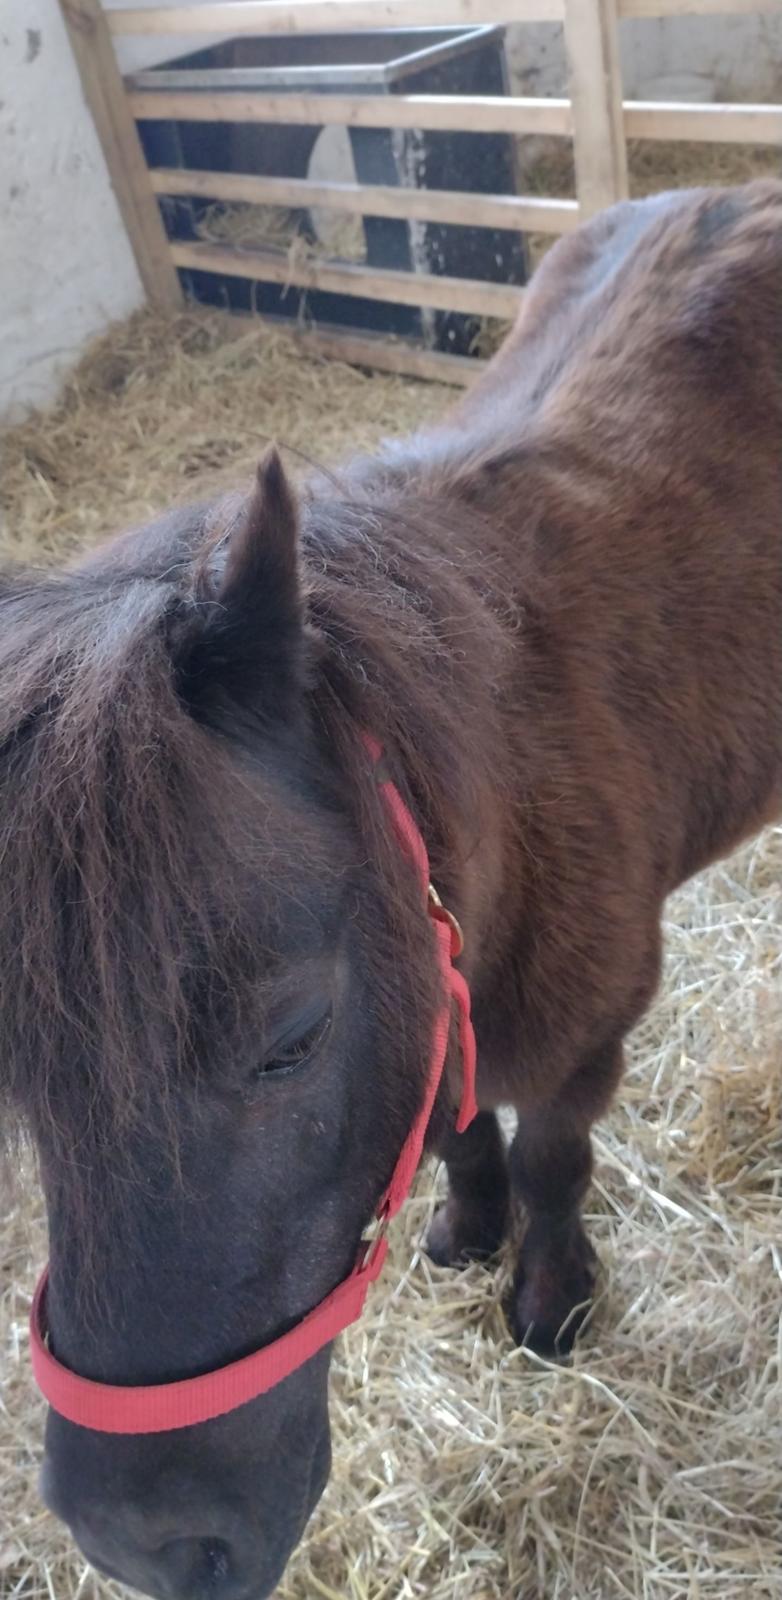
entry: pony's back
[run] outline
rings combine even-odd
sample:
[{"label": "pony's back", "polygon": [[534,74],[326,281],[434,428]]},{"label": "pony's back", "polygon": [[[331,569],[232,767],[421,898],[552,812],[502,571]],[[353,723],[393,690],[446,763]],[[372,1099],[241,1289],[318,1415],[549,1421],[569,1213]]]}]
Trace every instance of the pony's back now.
[{"label": "pony's back", "polygon": [[[463,422],[476,419],[492,394],[510,392],[527,414],[556,395],[561,381],[574,373],[582,376],[594,361],[620,360],[640,391],[648,380],[650,357],[659,362],[661,343],[670,348],[672,378],[682,373],[687,357],[699,356],[699,370],[737,377],[731,362],[739,353],[743,362],[753,354],[753,381],[768,384],[767,400],[778,421],[782,380],[782,182],[761,179],[737,189],[679,191],[617,205],[558,242],[541,263],[530,284],[515,328],[484,375],[450,416]],[[709,403],[723,406],[726,397],[712,391]]]}]

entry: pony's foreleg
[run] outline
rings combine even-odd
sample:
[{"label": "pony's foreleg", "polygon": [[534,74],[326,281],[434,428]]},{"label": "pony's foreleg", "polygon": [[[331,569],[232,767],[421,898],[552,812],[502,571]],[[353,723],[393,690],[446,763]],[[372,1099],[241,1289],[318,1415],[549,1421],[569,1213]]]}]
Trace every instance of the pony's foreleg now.
[{"label": "pony's foreleg", "polygon": [[434,1261],[441,1265],[455,1265],[471,1259],[491,1256],[498,1250],[506,1230],[509,1212],[509,1184],[506,1153],[495,1114],[481,1111],[464,1134],[448,1136],[442,1153],[447,1165],[449,1183],[448,1199],[435,1215],[426,1240],[426,1249]]},{"label": "pony's foreleg", "polygon": [[621,1043],[613,1043],[585,1062],[557,1097],[542,1107],[520,1110],[518,1129],[508,1155],[512,1196],[523,1204],[528,1222],[516,1269],[510,1318],[515,1336],[542,1354],[568,1353],[589,1310],[594,1290],[596,1257],[583,1229],[580,1208],[592,1174],[590,1127],[608,1103],[622,1071],[623,1055]]}]

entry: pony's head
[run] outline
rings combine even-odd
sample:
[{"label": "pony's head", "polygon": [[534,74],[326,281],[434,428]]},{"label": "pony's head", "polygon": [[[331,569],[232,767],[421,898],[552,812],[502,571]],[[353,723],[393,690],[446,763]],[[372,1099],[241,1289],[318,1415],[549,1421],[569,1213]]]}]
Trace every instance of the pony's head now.
[{"label": "pony's head", "polygon": [[[6,576],[0,596],[0,840],[3,863],[0,945],[4,1053],[0,1081],[7,1118],[28,1129],[37,1149],[50,1222],[49,1320],[53,1355],[76,1374],[105,1384],[155,1385],[213,1370],[273,1340],[299,1320],[346,1275],[420,1103],[438,987],[429,930],[411,870],[390,835],[361,735],[368,720],[389,743],[441,850],[453,847],[417,753],[445,647],[410,556],[404,578],[376,557],[376,520],[360,507],[341,509],[352,537],[333,536],[328,578],[314,531],[305,568],[297,545],[297,505],[275,454],[268,456],[251,498],[170,518],[58,576]],[[215,1421],[157,1436],[104,1435],[49,1414],[43,1494],[95,1566],[155,1596],[264,1596],[271,1591],[324,1486],[330,1465],[326,1350],[259,1399]],[[427,776],[456,791],[450,747],[458,721],[458,699],[427,751]],[[450,628],[460,627],[460,579],[444,602]],[[361,594],[355,592],[356,563],[367,569]]]}]

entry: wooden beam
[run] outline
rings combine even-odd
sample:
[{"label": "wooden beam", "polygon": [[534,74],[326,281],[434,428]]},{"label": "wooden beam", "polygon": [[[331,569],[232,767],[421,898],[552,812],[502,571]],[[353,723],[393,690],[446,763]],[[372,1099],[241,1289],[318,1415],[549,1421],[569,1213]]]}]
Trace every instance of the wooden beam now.
[{"label": "wooden beam", "polygon": [[274,95],[265,92],[140,90],[127,94],[130,111],[139,120],[178,120],[208,122],[275,123],[322,126],[326,125],[456,131],[569,135],[571,131],[570,102],[552,98],[531,99],[522,97],[422,95],[396,96],[314,94],[295,92]]},{"label": "wooden beam", "polygon": [[327,359],[343,361],[348,364],[461,387],[469,386],[485,369],[487,361],[417,348],[403,341],[393,341],[385,337],[365,335],[345,330],[288,328],[281,320],[275,319],[275,325],[290,333],[308,352]]},{"label": "wooden beam", "polygon": [[782,105],[692,104],[636,102],[629,101],[624,104],[625,135],[634,138],[744,144],[764,144],[782,146]]},{"label": "wooden beam", "polygon": [[[225,122],[326,124],[482,132],[534,133],[572,136],[571,106],[569,100],[455,96],[354,96],[181,91],[138,91],[127,96],[129,107],[138,120],[161,119]],[[701,104],[625,101],[623,107],[625,137],[733,143],[782,144],[782,105]],[[85,4],[88,0],[62,0],[68,4]]]},{"label": "wooden beam", "polygon": [[282,34],[313,34],[393,27],[472,26],[495,23],[562,21],[564,0],[224,0],[220,3],[117,9],[107,13],[110,30],[115,36],[217,34],[228,37]]},{"label": "wooden beam", "polygon": [[589,217],[628,195],[627,151],[623,124],[621,63],[619,52],[616,0],[565,0],[565,42],[569,73],[577,195],[581,216]]},{"label": "wooden beam", "polygon": [[152,168],[149,175],[155,192],[162,195],[201,196],[228,202],[296,208],[323,207],[362,216],[367,215],[445,224],[560,234],[574,229],[579,223],[579,209],[576,201],[505,195],[489,196],[468,192],[408,189],[401,187],[365,185],[176,168]]},{"label": "wooden beam", "polygon": [[780,0],[620,0],[620,17],[655,18],[693,16],[747,16],[779,13]]},{"label": "wooden beam", "polygon": [[176,241],[170,247],[172,259],[178,267],[217,273],[290,287],[322,291],[415,306],[431,306],[477,316],[486,316],[507,320],[515,318],[521,306],[522,289],[482,281],[385,269],[323,259],[296,261],[283,252],[239,250],[203,242]]},{"label": "wooden beam", "polygon": [[[106,13],[110,31],[117,36],[139,35],[158,36],[190,34],[218,34],[231,37],[335,32],[376,28],[449,25],[467,27],[484,25],[564,20],[565,0],[290,0],[224,0],[221,4],[207,3],[176,7],[121,7]],[[779,0],[619,0],[620,18],[657,18],[687,16],[775,15],[779,10]]]},{"label": "wooden beam", "polygon": [[152,305],[164,309],[175,309],[183,304],[181,288],[171,260],[169,246],[136,127],[116,60],[105,16],[99,0],[59,0],[85,97],[100,141],[113,188],[147,298]]}]

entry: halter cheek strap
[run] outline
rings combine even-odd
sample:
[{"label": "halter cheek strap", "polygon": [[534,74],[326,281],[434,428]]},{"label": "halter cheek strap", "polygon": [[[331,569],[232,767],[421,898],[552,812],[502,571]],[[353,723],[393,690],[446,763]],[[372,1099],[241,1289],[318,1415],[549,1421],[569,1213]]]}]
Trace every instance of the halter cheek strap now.
[{"label": "halter cheek strap", "polygon": [[363,1241],[357,1261],[349,1276],[291,1330],[263,1348],[233,1363],[197,1377],[159,1385],[132,1387],[103,1384],[79,1377],[56,1360],[48,1348],[47,1295],[48,1270],[44,1272],[36,1290],[31,1313],[31,1357],[35,1380],[52,1409],[73,1423],[99,1432],[119,1434],[152,1434],[188,1427],[223,1415],[269,1391],[315,1355],[361,1315],[370,1285],[379,1277],[388,1251],[387,1228],[407,1197],[423,1151],[426,1134],[445,1066],[454,1002],[457,1008],[462,1062],[462,1096],[456,1124],[457,1132],[465,1131],[476,1114],[475,1089],[476,1051],[467,983],[454,965],[464,946],[457,920],[445,909],[430,882],[428,856],[421,833],[394,783],[381,772],[381,747],[367,736],[364,743],[377,768],[378,783],[398,844],[414,865],[433,934],[437,966],[441,979],[441,997],[434,1023],[424,1100],[402,1148],[391,1179],[377,1209],[374,1236]]}]

